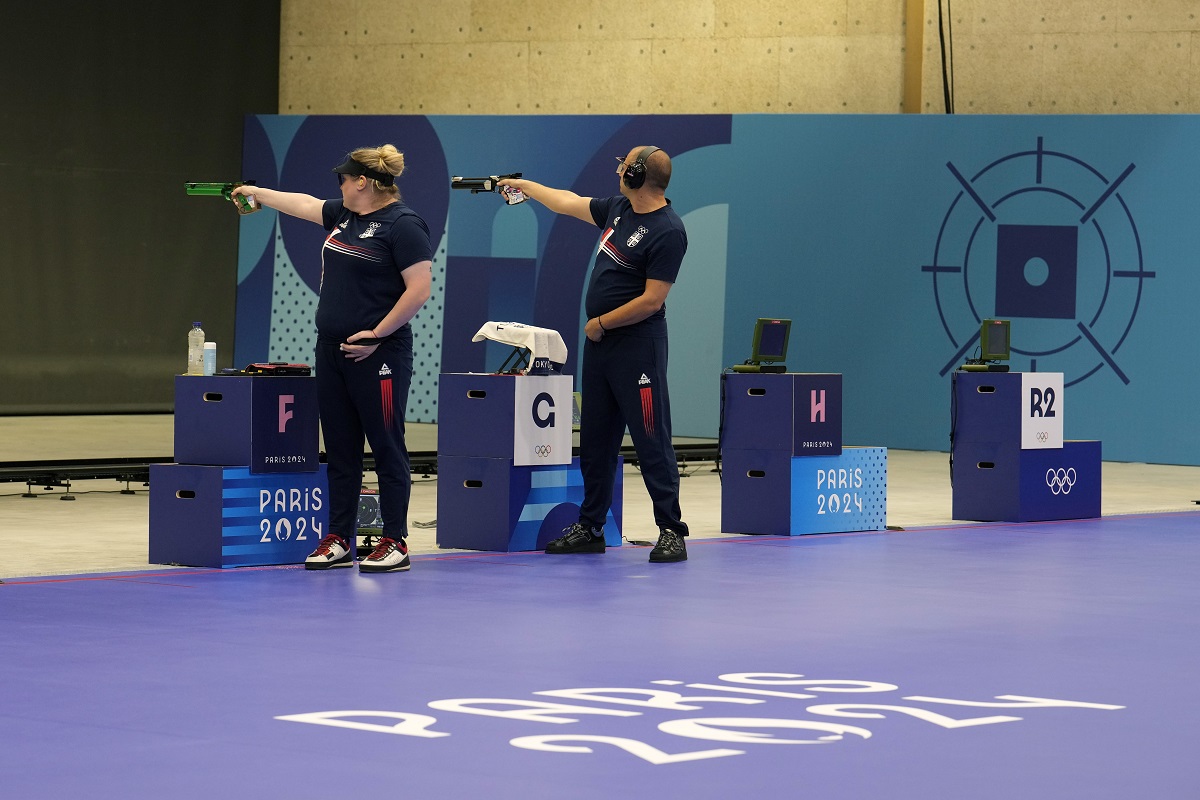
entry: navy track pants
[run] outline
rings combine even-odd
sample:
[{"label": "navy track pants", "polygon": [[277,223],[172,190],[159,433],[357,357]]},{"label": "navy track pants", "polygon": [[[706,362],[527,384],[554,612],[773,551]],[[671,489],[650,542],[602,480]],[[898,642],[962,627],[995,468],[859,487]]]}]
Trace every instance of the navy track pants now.
[{"label": "navy track pants", "polygon": [[636,450],[642,477],[652,501],[655,524],[660,528],[668,527],[686,537],[688,529],[681,519],[679,500],[679,472],[671,438],[670,406],[667,383],[667,363],[668,345],[666,338],[645,338],[609,333],[599,343],[585,339],[582,363],[580,453],[584,492],[580,522],[602,528],[612,500],[615,471],[623,437],[627,427]]},{"label": "navy track pants", "polygon": [[317,341],[316,368],[320,420],[327,457],[330,498],[330,530],[353,544],[356,535],[359,500],[363,480],[364,434],[371,447],[375,463],[384,536],[398,540],[405,539],[411,488],[410,461],[404,438],[404,418],[413,369],[412,336],[410,330],[383,341],[371,356],[359,362],[347,359],[336,341]]}]

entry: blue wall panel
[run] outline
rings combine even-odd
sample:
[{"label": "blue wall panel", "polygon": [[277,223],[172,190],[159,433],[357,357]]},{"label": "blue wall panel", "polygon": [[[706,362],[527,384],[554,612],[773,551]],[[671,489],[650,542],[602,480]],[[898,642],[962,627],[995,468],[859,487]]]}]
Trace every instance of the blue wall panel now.
[{"label": "blue wall panel", "polygon": [[[616,192],[613,156],[651,142],[671,152],[675,171],[669,195],[689,229],[690,251],[667,307],[672,337],[670,377],[676,435],[716,437],[719,371],[748,357],[754,318],[762,315],[794,320],[788,366],[795,371],[844,373],[845,442],[905,449],[949,449],[949,371],[973,352],[981,317],[1012,318],[1014,370],[1063,371],[1067,386],[1065,436],[1103,440],[1106,459],[1200,464],[1200,437],[1184,415],[1200,378],[1186,358],[1200,282],[1196,188],[1200,183],[1200,119],[1190,117],[713,115],[633,117],[254,117],[247,120],[244,176],[288,190],[336,196],[329,168],[354,146],[392,141],[407,153],[411,171],[400,181],[407,200],[428,219],[443,256],[434,260],[442,291],[417,318],[431,334],[418,340],[423,381],[434,384],[444,356],[486,349],[459,339],[491,316],[559,329],[572,352],[567,371],[577,374],[582,295],[599,231],[577,220],[555,216],[537,203],[508,208],[496,197],[449,191],[449,176],[521,171],[534,180],[593,196]],[[268,212],[244,218],[239,264],[237,361],[246,362],[270,356],[308,360],[304,339],[282,340],[309,308],[293,296],[315,291],[320,230],[291,220],[276,226]],[[466,280],[443,271],[461,257],[464,264],[528,264],[498,291],[503,274]],[[436,421],[436,398],[410,402],[410,420]],[[446,318],[455,308],[471,309],[471,319]],[[290,311],[282,307],[281,286],[292,292]],[[261,351],[269,318],[271,354]]]}]

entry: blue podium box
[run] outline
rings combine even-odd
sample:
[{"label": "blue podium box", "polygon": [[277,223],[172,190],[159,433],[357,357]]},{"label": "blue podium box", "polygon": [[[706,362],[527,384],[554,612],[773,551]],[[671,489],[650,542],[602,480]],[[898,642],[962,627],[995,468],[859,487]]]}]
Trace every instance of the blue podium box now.
[{"label": "blue podium box", "polygon": [[[562,529],[578,521],[579,509],[583,499],[583,484],[577,457],[568,465],[514,466],[512,459],[438,455],[437,544],[442,548],[510,552],[543,550],[547,542],[562,535]],[[618,459],[612,504],[605,523],[605,542],[608,547],[620,546],[622,525],[622,459]]]},{"label": "blue podium box", "polygon": [[796,456],[839,455],[842,450],[842,375],[814,373],[728,373],[723,375],[723,450],[772,450]]},{"label": "blue podium box", "polygon": [[510,375],[459,373],[442,373],[439,378],[438,411],[438,455],[510,459],[518,466],[570,464],[572,452],[572,377],[562,375]]},{"label": "blue podium box", "polygon": [[778,450],[725,450],[722,459],[722,509],[721,528],[723,532],[785,536],[852,531],[877,531],[886,529],[887,449],[880,447],[846,447],[840,455],[795,457]]},{"label": "blue podium box", "polygon": [[1099,517],[1101,512],[1101,442],[1096,440],[1064,441],[1062,449],[1020,449],[1007,442],[956,442],[953,452],[952,517],[957,520],[1025,522]]},{"label": "blue podium box", "polygon": [[1009,444],[1019,449],[1021,437],[1021,386],[1020,373],[956,372],[954,380],[952,418],[954,442],[992,442]]},{"label": "blue podium box", "polygon": [[253,473],[246,467],[228,467],[173,464],[150,465],[149,563],[223,568],[243,566],[297,564],[302,562],[328,532],[328,496],[326,466],[307,473]]},{"label": "blue podium box", "polygon": [[1064,405],[1062,373],[1030,372],[1011,372],[1003,373],[958,371],[954,374],[951,415],[953,443],[986,442],[1003,444],[1014,449],[1059,449],[1063,440]]},{"label": "blue podium box", "polygon": [[315,378],[308,376],[181,376],[175,378],[174,456],[176,463],[215,466],[247,466],[254,473],[295,473],[316,471],[319,464],[319,422]]},{"label": "blue podium box", "polygon": [[447,455],[510,459],[513,453],[513,412],[517,376],[451,373],[442,373],[439,377],[438,408],[439,412],[438,455]]}]

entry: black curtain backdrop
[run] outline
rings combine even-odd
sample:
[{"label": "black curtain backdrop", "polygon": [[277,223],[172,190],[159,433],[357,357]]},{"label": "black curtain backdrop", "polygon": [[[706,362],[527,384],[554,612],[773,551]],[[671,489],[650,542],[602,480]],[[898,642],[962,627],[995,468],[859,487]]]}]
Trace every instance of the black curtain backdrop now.
[{"label": "black curtain backdrop", "polygon": [[244,115],[278,112],[280,0],[211,0],[179,3],[145,2],[58,4],[6,4],[0,23],[0,216],[7,228],[0,237],[0,414],[163,412],[173,409],[173,376],[186,367],[186,334],[193,320],[201,320],[208,340],[218,343],[218,367],[232,365],[238,222],[232,204],[218,198],[186,197],[184,182],[235,180],[239,176]]}]

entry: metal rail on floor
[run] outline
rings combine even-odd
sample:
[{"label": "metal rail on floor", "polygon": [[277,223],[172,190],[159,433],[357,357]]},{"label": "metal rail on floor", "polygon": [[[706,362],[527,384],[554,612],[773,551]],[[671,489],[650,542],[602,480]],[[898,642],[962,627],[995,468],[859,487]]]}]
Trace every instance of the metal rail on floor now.
[{"label": "metal rail on floor", "polygon": [[[134,494],[129,486],[134,483],[149,484],[150,465],[174,462],[170,456],[147,458],[74,459],[33,462],[0,462],[0,483],[9,482],[25,483],[27,487],[24,497],[39,497],[32,491],[34,487],[63,487],[67,492],[60,499],[75,499],[70,493],[71,483],[83,480],[110,479],[125,482],[126,486],[122,493]],[[715,444],[675,444],[677,461],[682,471],[686,464],[718,461],[719,452]],[[437,453],[432,451],[410,452],[411,472],[420,475],[437,475]],[[636,466],[639,460],[633,447],[623,447],[621,453],[627,463]],[[364,461],[364,469],[374,471],[374,460],[369,454]],[[322,463],[327,460],[323,451],[319,456]],[[574,448],[574,455],[578,455],[578,448]]]}]

